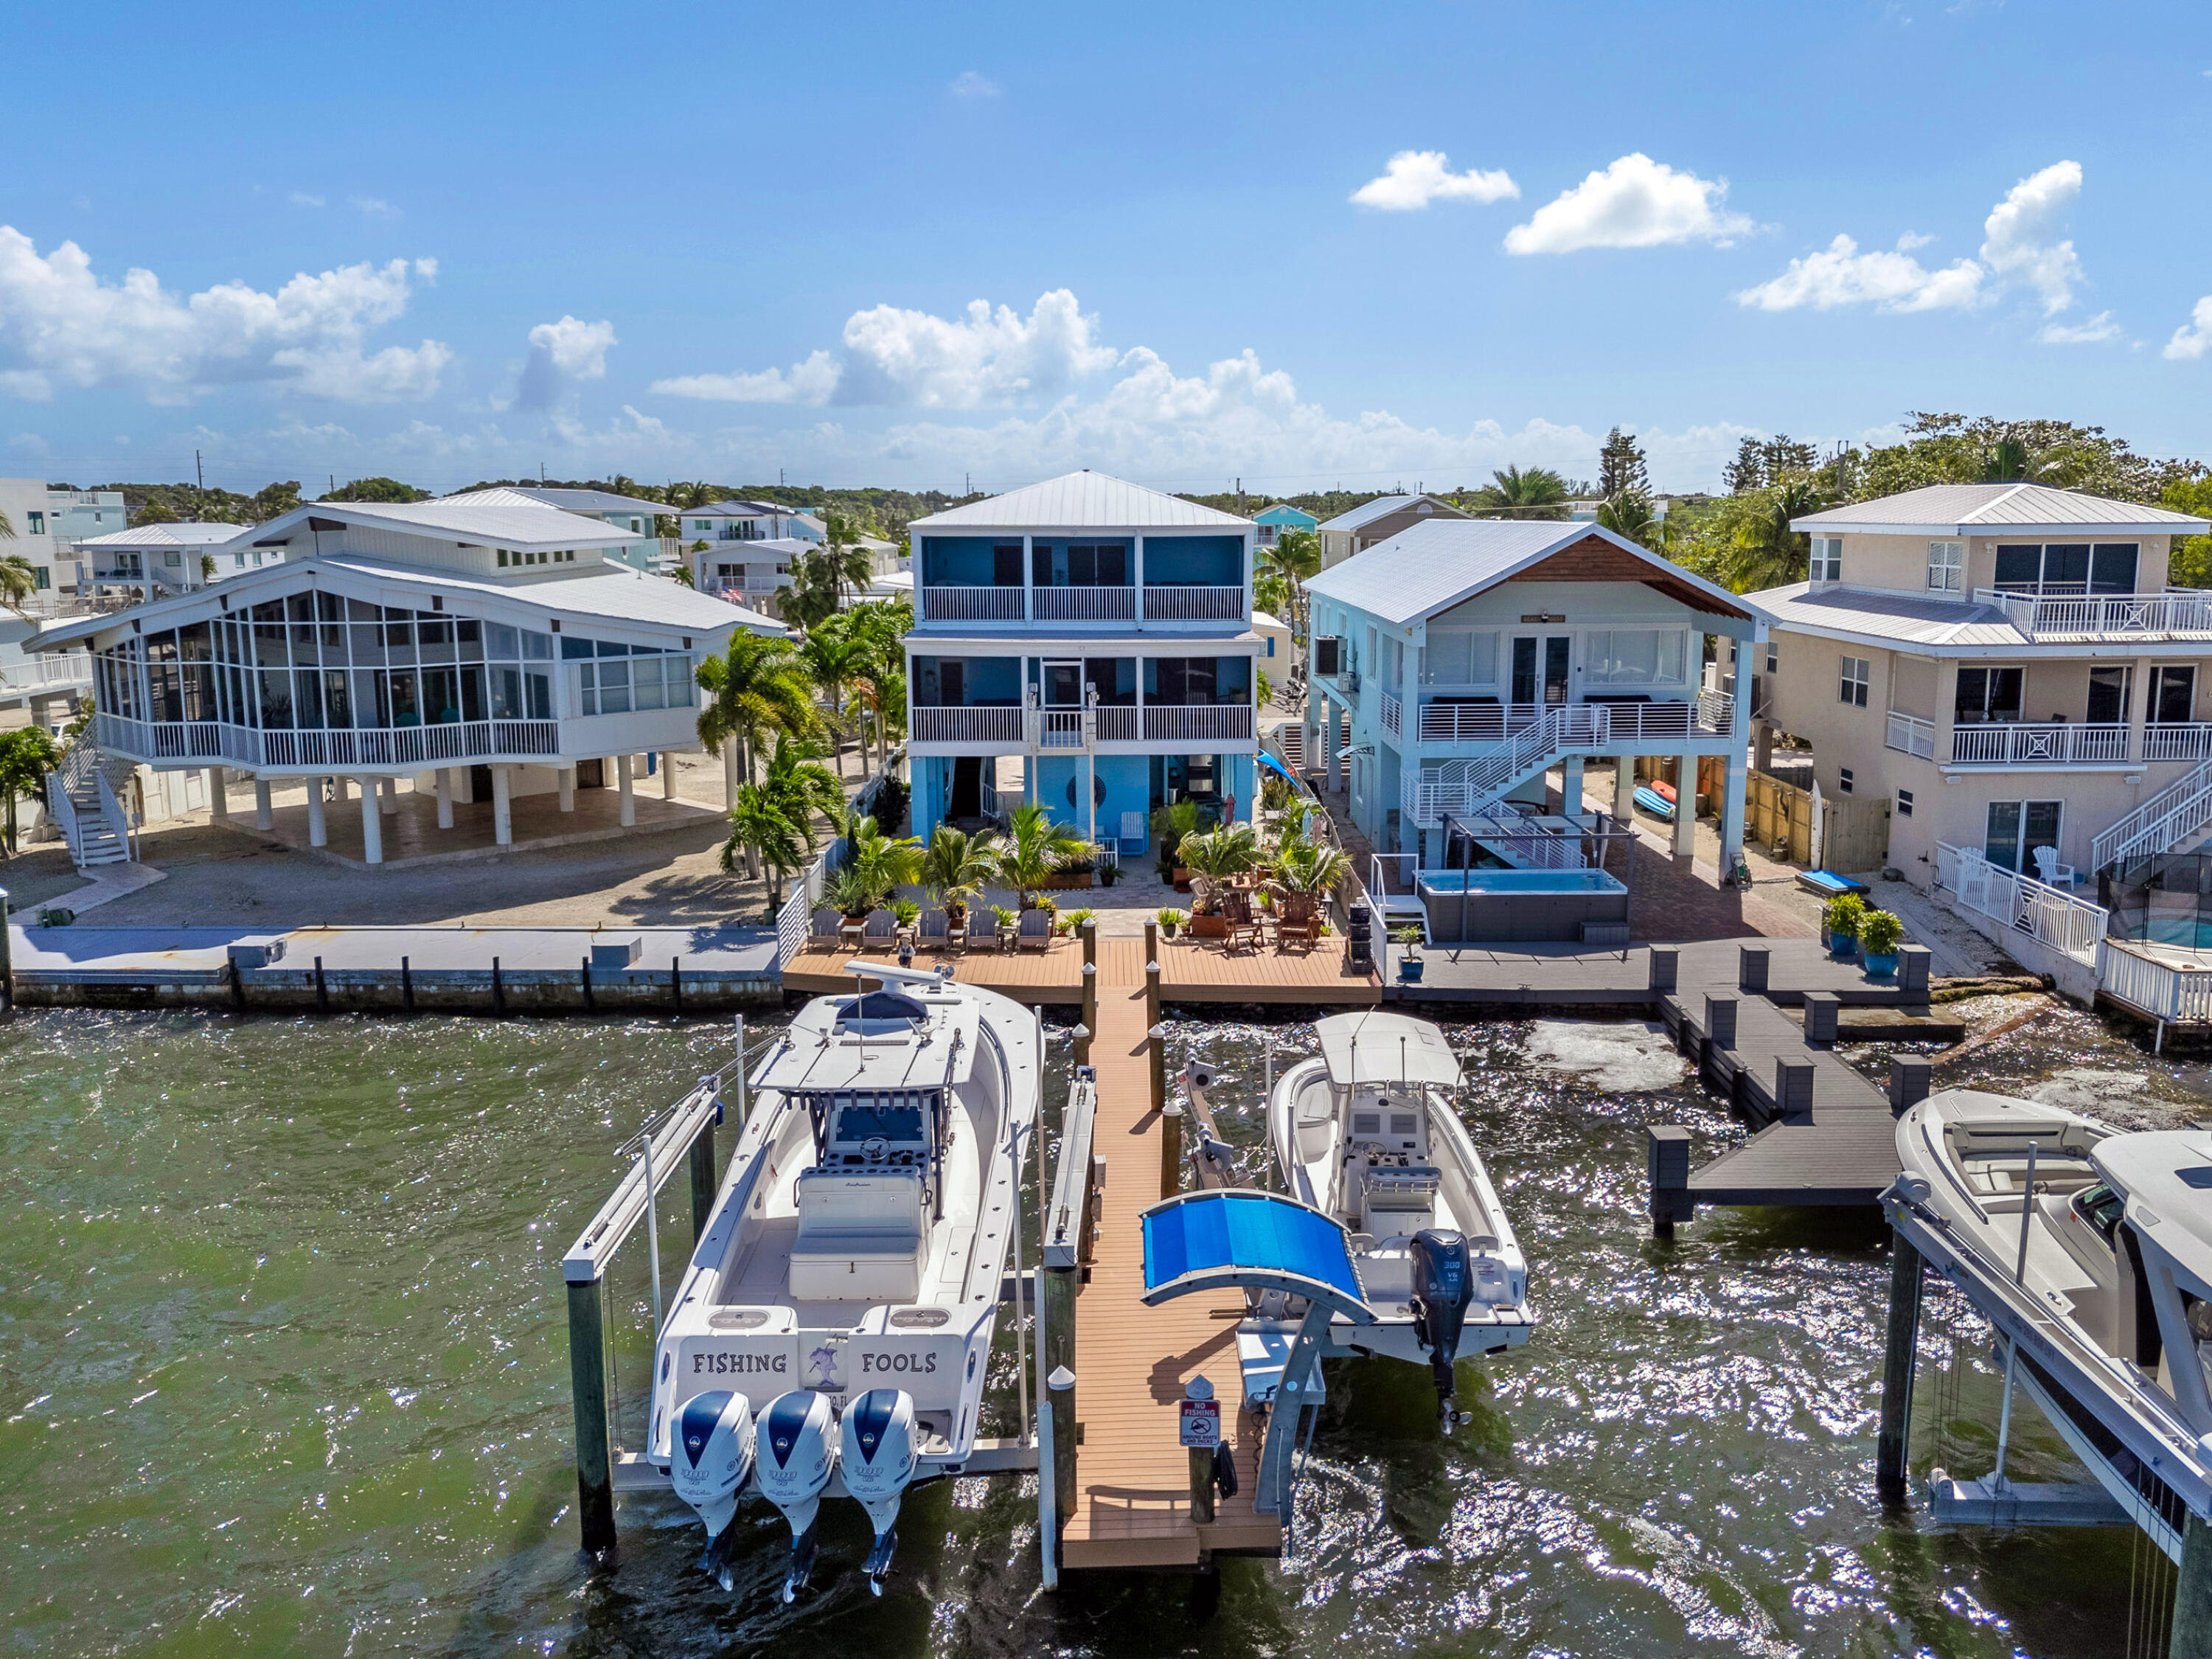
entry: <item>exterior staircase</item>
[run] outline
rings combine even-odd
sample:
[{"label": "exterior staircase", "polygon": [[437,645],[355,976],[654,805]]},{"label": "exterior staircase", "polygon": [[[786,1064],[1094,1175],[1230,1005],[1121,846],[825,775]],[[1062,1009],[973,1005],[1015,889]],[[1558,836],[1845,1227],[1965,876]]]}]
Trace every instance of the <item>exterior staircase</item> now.
[{"label": "exterior staircase", "polygon": [[2212,831],[2212,761],[2209,761],[2103,830],[2093,839],[2090,869],[2100,872],[2117,862],[2182,851]]},{"label": "exterior staircase", "polygon": [[119,803],[118,788],[133,770],[132,763],[104,755],[87,734],[69,750],[62,767],[47,777],[48,808],[64,831],[74,864],[81,870],[133,860],[127,815]]},{"label": "exterior staircase", "polygon": [[1512,791],[1569,754],[1603,746],[1607,711],[1606,705],[1572,704],[1550,708],[1483,756],[1445,762],[1441,766],[1407,774],[1401,783],[1403,821],[1425,826],[1438,825],[1446,813],[1462,820],[1487,815]]}]

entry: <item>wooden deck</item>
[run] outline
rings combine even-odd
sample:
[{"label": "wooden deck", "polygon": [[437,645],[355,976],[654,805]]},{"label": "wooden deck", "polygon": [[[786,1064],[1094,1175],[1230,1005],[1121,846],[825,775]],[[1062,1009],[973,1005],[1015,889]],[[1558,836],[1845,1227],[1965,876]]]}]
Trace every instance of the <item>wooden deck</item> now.
[{"label": "wooden deck", "polygon": [[[1161,941],[1163,994],[1170,1002],[1345,1006],[1373,1006],[1382,1000],[1381,982],[1373,974],[1351,969],[1346,941],[1329,938],[1309,950],[1275,951],[1272,946],[1228,953],[1216,941]],[[951,961],[957,981],[1001,993],[1027,1004],[1073,1006],[1080,1002],[1081,947],[1073,939],[1055,939],[1048,950],[1002,953],[994,947],[949,953],[918,952],[915,962],[924,968]],[[844,967],[851,960],[887,960],[895,953],[880,946],[859,952],[811,948],[801,951],[783,973],[787,990],[817,994],[850,990],[853,981]],[[1101,981],[1143,989],[1143,939],[1128,936],[1098,941]]]}]

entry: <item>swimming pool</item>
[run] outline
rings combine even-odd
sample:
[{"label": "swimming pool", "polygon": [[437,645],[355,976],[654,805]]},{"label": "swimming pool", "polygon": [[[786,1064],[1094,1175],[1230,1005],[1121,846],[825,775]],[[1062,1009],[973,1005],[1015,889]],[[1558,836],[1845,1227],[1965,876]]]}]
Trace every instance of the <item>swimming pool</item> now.
[{"label": "swimming pool", "polygon": [[1615,877],[1601,870],[1474,870],[1419,871],[1418,879],[1422,892],[1457,895],[1463,891],[1474,894],[1624,894],[1626,889]]}]

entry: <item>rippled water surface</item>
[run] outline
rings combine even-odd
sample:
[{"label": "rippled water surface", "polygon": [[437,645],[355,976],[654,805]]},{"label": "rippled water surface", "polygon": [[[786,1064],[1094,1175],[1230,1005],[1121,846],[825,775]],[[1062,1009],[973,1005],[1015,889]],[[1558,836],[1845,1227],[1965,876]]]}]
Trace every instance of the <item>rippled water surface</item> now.
[{"label": "rippled water surface", "polygon": [[[1451,1028],[1471,1067],[1466,1116],[1521,1232],[1544,1322],[1528,1347],[1462,1372],[1474,1423],[1442,1440],[1425,1370],[1377,1362],[1334,1365],[1286,1564],[1227,1561],[1218,1582],[1103,1576],[1050,1597],[1036,1583],[1033,1485],[970,1478],[911,1494],[890,1594],[871,1599],[856,1570],[868,1540],[856,1505],[830,1506],[817,1589],[781,1608],[782,1524],[762,1520],[732,1595],[690,1571],[701,1539],[686,1510],[626,1504],[619,1569],[588,1577],[577,1560],[561,1253],[608,1188],[616,1144],[729,1054],[727,1027],[710,1022],[265,1021],[46,1013],[0,1023],[0,1626],[23,1653],[708,1653],[826,1649],[866,1659],[925,1653],[2106,1655],[2120,1649],[2136,1554],[2130,1531],[1936,1534],[1876,1505],[1870,1474],[1886,1267],[1878,1218],[1723,1211],[1656,1245],[1642,1215],[1645,1125],[1686,1123],[1708,1156],[1739,1133],[1636,1028],[1492,1024]],[[2149,1059],[2083,1013],[2056,1012],[1945,1071],[1940,1082],[2061,1093],[2065,1103],[2145,1124],[2197,1115],[2212,1098],[2202,1066]],[[1975,1475],[1990,1466],[1998,1403],[1985,1328],[1931,1296],[1915,1427],[1915,1461]],[[1222,1064],[1221,1128],[1257,1172],[1262,1028],[1182,1022],[1174,1047]],[[614,1299],[629,1319],[616,1372],[626,1421],[640,1416],[648,1285],[642,1237],[618,1260]],[[2014,1474],[2065,1479],[2068,1461],[2030,1407],[2015,1413]],[[671,1279],[690,1233],[680,1180],[659,1216]],[[1311,1048],[1309,1027],[1272,1027],[1278,1059]],[[1014,1364],[1006,1352],[995,1396],[1011,1426]]]}]

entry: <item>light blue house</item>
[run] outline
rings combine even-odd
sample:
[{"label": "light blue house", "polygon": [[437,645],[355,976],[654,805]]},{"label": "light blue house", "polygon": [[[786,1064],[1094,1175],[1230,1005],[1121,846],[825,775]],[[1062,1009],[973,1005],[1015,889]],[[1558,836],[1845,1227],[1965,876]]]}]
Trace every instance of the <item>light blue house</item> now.
[{"label": "light blue house", "polygon": [[1257,545],[1261,548],[1272,548],[1285,531],[1315,531],[1319,522],[1316,517],[1286,504],[1278,504],[1255,514],[1252,520],[1257,527]]},{"label": "light blue house", "polygon": [[499,505],[537,504],[553,507],[629,533],[634,538],[618,546],[603,548],[603,558],[649,572],[662,568],[662,550],[656,527],[656,517],[671,512],[665,504],[599,489],[534,486],[510,486],[470,492],[446,498],[455,502]]},{"label": "light blue house", "polygon": [[1252,521],[1098,473],[1082,471],[912,521],[915,626],[907,638],[913,831],[927,837],[941,823],[975,823],[1019,802],[998,798],[1000,761],[1018,757],[1021,798],[1042,801],[1077,832],[1135,860],[1150,853],[1152,810],[1189,798],[1207,815],[1250,819],[1257,750],[1255,659],[1265,648],[1252,628]]},{"label": "light blue house", "polygon": [[[1522,812],[1545,803],[1547,772],[1561,770],[1565,811],[1582,814],[1583,763],[1592,755],[1620,758],[1613,816],[1628,817],[1637,757],[1675,757],[1692,792],[1698,757],[1724,759],[1721,839],[1725,870],[1742,847],[1748,711],[1745,702],[1703,687],[1707,636],[1717,636],[1717,660],[1728,661],[1731,643],[1765,639],[1768,614],[1610,531],[1574,522],[1434,520],[1407,528],[1311,579],[1310,686],[1305,753],[1376,848],[1416,855],[1423,869],[1443,866],[1449,830],[1514,865],[1534,861]],[[1676,856],[1692,852],[1694,814],[1682,811],[1674,824]]]}]

